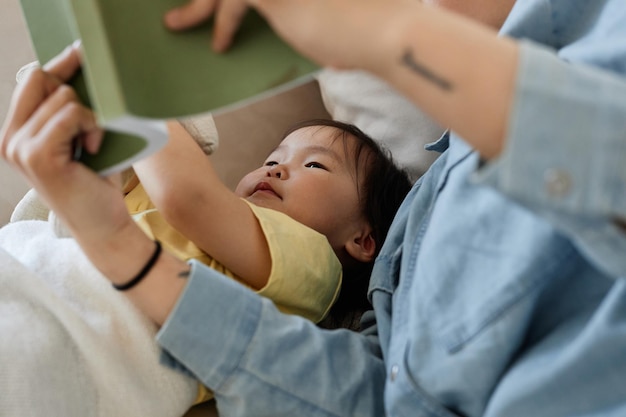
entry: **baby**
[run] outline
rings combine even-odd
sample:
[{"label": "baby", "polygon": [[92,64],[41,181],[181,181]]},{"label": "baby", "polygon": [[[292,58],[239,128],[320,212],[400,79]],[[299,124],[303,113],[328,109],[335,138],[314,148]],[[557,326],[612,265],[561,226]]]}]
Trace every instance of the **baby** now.
[{"label": "baby", "polygon": [[[161,242],[164,248],[184,260],[196,259],[235,279],[273,301],[281,311],[300,315],[329,328],[344,327],[356,329],[362,312],[369,308],[366,294],[373,261],[384,239],[398,207],[411,187],[408,177],[374,141],[354,126],[330,120],[310,120],[294,126],[260,167],[244,176],[233,193],[221,183],[210,162],[182,129],[172,125],[172,138],[167,148],[134,168],[141,181],[126,194],[127,207],[138,223],[149,236]],[[198,155],[198,159],[189,160],[189,154]],[[194,170],[195,175],[185,175]]]}]

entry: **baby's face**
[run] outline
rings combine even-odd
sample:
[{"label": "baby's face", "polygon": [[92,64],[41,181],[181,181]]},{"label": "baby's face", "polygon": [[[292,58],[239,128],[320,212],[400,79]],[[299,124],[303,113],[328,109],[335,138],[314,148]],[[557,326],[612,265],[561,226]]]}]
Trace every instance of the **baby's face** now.
[{"label": "baby's face", "polygon": [[282,212],[305,225],[327,236],[328,240],[335,249],[341,246],[350,226],[362,219],[359,198],[354,154],[355,138],[348,135],[347,144],[337,135],[338,131],[335,127],[319,126],[312,126],[297,130],[288,135],[268,157],[263,166],[248,174],[241,180],[236,189],[236,194],[257,205]]}]

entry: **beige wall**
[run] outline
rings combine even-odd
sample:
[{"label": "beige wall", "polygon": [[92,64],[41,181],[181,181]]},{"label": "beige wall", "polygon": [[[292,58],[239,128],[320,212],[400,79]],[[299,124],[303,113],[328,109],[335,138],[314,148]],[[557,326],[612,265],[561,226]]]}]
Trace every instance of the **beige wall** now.
[{"label": "beige wall", "polygon": [[[22,18],[18,0],[0,0],[0,119],[4,120],[7,112],[11,93],[15,85],[15,75],[18,69],[23,65],[34,60],[34,56]],[[6,223],[10,215],[12,208],[21,197],[27,189],[26,184],[9,169],[4,162],[0,160],[0,225]]]}]

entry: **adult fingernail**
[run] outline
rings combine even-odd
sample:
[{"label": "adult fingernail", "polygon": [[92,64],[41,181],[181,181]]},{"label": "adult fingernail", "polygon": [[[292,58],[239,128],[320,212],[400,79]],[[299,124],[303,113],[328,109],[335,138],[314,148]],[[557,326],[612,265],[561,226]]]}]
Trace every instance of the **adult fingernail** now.
[{"label": "adult fingernail", "polygon": [[230,42],[226,40],[215,38],[212,44],[212,45],[213,50],[220,53],[224,52],[229,48],[230,44]]},{"label": "adult fingernail", "polygon": [[165,17],[165,21],[166,25],[171,26],[176,26],[179,21],[180,15],[179,11],[175,9],[166,13]]}]

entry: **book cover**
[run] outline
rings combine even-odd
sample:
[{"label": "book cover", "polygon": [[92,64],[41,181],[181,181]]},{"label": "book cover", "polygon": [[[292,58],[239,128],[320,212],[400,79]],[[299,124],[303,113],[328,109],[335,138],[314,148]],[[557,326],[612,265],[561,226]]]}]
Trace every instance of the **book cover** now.
[{"label": "book cover", "polygon": [[103,146],[98,155],[85,157],[84,162],[104,175],[127,167],[133,162],[158,149],[168,139],[163,120],[209,112],[225,111],[242,104],[285,90],[309,79],[318,67],[297,53],[279,38],[256,12],[250,11],[244,20],[231,50],[220,55],[210,49],[211,22],[186,32],[170,32],[161,22],[166,11],[185,2],[178,0],[21,0],[22,9],[38,61],[44,64],[77,39],[82,41],[82,70],[71,82],[85,103],[94,109],[100,124],[107,130]]}]

